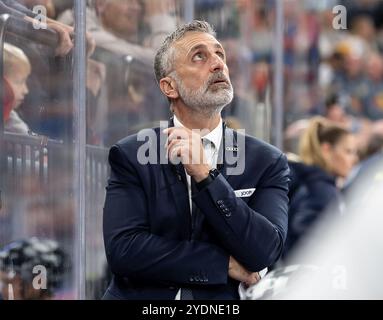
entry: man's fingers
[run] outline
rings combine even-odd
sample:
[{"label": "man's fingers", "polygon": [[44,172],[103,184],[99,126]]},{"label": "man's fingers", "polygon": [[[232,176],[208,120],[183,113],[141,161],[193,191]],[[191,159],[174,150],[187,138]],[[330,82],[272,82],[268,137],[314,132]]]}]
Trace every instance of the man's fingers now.
[{"label": "man's fingers", "polygon": [[187,134],[190,130],[184,127],[170,127],[165,129],[162,131],[166,134],[170,135],[171,133],[178,132],[187,132]]},{"label": "man's fingers", "polygon": [[255,284],[259,282],[261,278],[258,272],[254,272],[250,274],[247,281],[246,282],[247,285],[250,286]]},{"label": "man's fingers", "polygon": [[171,141],[178,140],[188,140],[189,138],[188,134],[184,132],[178,133],[179,132],[174,132],[170,134],[167,139],[168,143],[168,145]]},{"label": "man's fingers", "polygon": [[185,143],[185,140],[176,139],[178,140],[173,140],[169,143],[168,148],[168,152],[169,156],[172,155],[174,155],[176,153],[177,156],[181,156],[183,150],[186,149],[184,150],[188,149],[187,143]]},{"label": "man's fingers", "polygon": [[257,282],[261,279],[261,278],[258,272],[254,272],[253,274],[252,272],[252,277],[256,283]]},{"label": "man's fingers", "polygon": [[183,146],[184,140],[177,139],[170,141],[170,142],[167,147],[168,149],[168,153],[172,152],[173,149],[179,147]]},{"label": "man's fingers", "polygon": [[176,158],[181,156],[181,146],[175,146],[171,149],[169,149],[169,158],[171,161],[175,159]]},{"label": "man's fingers", "polygon": [[176,160],[176,158],[180,158],[180,159],[182,163],[187,165],[190,162],[187,155],[188,155],[189,149],[188,147],[183,144],[177,144],[173,146],[171,150],[169,150],[169,158],[173,163],[173,160]]},{"label": "man's fingers", "polygon": [[189,138],[189,134],[186,128],[179,128],[171,127],[173,128],[168,128],[163,131],[166,134],[168,134],[168,141],[170,141],[174,139],[178,139],[180,138],[187,139]]}]

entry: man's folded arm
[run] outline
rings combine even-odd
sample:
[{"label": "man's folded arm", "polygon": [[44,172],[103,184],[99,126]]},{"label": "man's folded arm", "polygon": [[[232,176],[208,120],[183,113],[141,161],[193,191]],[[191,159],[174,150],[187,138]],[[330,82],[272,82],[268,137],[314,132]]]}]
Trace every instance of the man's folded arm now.
[{"label": "man's folded arm", "polygon": [[205,188],[193,196],[193,200],[205,215],[209,223],[213,228],[220,239],[225,249],[250,271],[257,272],[275,263],[281,255],[286,237],[288,221],[288,192],[289,170],[285,156],[281,155],[265,172],[256,190],[248,204],[240,198],[236,197],[235,192],[225,178],[221,174]]},{"label": "man's folded arm", "polygon": [[[222,249],[212,244],[194,241],[181,241],[169,239],[150,233],[148,217],[147,199],[140,180],[139,173],[124,155],[119,146],[113,146],[108,158],[111,166],[111,174],[108,185],[104,209],[104,238],[107,258],[111,269],[116,275],[160,283],[165,285],[186,284],[208,285],[213,284],[226,284],[228,275],[229,255]],[[195,281],[196,277],[204,281]]]}]

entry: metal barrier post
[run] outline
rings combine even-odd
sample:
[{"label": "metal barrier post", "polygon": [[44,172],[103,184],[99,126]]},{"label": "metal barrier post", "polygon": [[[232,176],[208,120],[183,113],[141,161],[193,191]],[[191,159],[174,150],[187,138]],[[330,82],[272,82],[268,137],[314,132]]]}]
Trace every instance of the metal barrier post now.
[{"label": "metal barrier post", "polygon": [[74,60],[74,117],[75,121],[74,132],[74,155],[73,159],[74,163],[74,183],[75,209],[76,222],[76,243],[75,262],[77,267],[75,273],[75,278],[77,286],[78,298],[82,300],[86,299],[86,250],[85,228],[86,212],[86,192],[85,188],[86,166],[86,70],[87,63],[86,54],[86,1],[75,1],[74,12],[75,10],[75,37]]},{"label": "metal barrier post", "polygon": [[276,13],[275,36],[274,57],[275,65],[273,89],[274,89],[273,106],[274,106],[273,110],[272,125],[270,129],[272,136],[272,144],[279,148],[283,151],[283,124],[284,102],[284,50],[283,46],[284,40],[284,17],[283,15],[284,5],[283,1],[276,1],[275,5]]}]

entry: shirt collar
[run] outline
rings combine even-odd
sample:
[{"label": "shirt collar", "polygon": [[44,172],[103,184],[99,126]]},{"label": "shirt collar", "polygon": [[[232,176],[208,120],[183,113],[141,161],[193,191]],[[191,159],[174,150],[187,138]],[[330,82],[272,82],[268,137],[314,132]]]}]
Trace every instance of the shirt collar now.
[{"label": "shirt collar", "polygon": [[[219,123],[214,129],[204,136],[202,137],[210,141],[214,144],[215,149],[218,150],[220,146],[222,138],[223,133],[222,118],[221,118]],[[178,119],[174,114],[173,118],[175,127],[185,127]]]}]

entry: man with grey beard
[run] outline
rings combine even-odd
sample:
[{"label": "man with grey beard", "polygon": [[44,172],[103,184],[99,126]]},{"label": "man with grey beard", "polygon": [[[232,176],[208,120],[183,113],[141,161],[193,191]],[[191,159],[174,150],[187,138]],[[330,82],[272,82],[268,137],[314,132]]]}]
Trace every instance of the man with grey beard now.
[{"label": "man with grey beard", "polygon": [[289,170],[285,156],[277,149],[257,139],[227,128],[221,118],[221,111],[233,99],[233,91],[226,62],[225,50],[215,37],[212,27],[204,21],[194,21],[180,27],[166,38],[156,55],[154,65],[156,77],[162,92],[168,99],[174,116],[166,128],[149,129],[119,141],[110,149],[109,160],[111,169],[104,209],[104,237],[107,259],[114,277],[103,299],[239,299],[238,290],[258,283],[262,271],[276,262],[282,252],[287,230],[287,219]]}]

